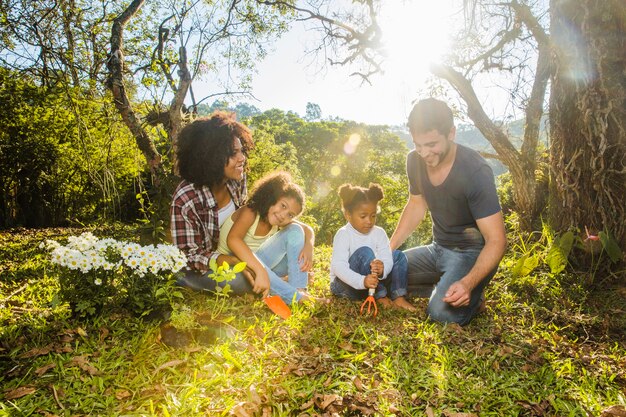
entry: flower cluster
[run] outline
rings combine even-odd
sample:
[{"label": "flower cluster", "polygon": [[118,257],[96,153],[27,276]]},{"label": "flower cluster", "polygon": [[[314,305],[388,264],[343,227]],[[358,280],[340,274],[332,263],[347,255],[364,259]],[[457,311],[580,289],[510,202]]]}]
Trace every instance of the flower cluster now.
[{"label": "flower cluster", "polygon": [[169,273],[174,273],[185,267],[186,259],[183,253],[173,245],[160,244],[155,246],[142,246],[138,244],[121,241],[109,238],[99,239],[88,231],[78,236],[69,237],[67,245],[63,245],[53,240],[46,240],[41,246],[50,250],[53,263],[69,269],[86,273],[93,271],[117,271],[126,267],[142,278],[148,273],[156,275],[162,272]]}]

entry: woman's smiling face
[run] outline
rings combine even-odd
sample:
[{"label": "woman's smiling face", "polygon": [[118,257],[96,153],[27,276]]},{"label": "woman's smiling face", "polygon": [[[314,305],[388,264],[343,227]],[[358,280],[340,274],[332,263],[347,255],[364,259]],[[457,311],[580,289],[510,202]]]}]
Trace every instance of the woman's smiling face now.
[{"label": "woman's smiling face", "polygon": [[229,158],[227,163],[224,169],[224,175],[226,179],[230,179],[240,181],[243,179],[246,157],[243,152],[243,148],[241,142],[239,138],[233,138],[233,152]]}]

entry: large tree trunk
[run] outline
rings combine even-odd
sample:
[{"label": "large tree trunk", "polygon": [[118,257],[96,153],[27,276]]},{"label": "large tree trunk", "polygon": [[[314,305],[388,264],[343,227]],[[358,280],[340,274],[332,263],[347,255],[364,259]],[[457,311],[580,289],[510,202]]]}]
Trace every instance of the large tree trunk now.
[{"label": "large tree trunk", "polygon": [[583,231],[586,226],[592,232],[603,230],[613,235],[623,250],[626,246],[626,18],[626,2],[622,0],[551,0],[550,5],[552,35],[556,49],[556,68],[551,85],[550,106],[551,145],[550,160],[552,178],[551,191],[551,223],[557,231],[564,231],[573,227]]}]

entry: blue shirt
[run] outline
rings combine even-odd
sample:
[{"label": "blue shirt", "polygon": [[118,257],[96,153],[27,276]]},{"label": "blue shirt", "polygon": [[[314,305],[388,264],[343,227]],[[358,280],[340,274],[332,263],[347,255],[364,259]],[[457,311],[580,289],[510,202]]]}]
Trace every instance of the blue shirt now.
[{"label": "blue shirt", "polygon": [[430,211],[433,222],[433,238],[436,243],[448,248],[482,248],[484,244],[484,239],[477,226],[476,220],[495,214],[501,210],[496,190],[493,172],[483,157],[473,150],[462,145],[457,144],[455,159],[448,175],[442,184],[435,186],[429,181],[426,165],[414,149],[407,155],[407,175],[409,179],[409,192],[414,195],[423,195]]}]

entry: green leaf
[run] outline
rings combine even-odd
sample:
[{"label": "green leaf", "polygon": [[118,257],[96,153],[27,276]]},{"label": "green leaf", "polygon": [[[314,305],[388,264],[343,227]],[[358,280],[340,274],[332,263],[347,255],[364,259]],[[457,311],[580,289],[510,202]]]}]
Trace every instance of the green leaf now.
[{"label": "green leaf", "polygon": [[235,274],[243,271],[246,267],[246,262],[239,262],[233,267],[232,272],[236,273]]},{"label": "green leaf", "polygon": [[210,258],[209,267],[210,269],[215,272],[217,271],[217,263],[215,259],[213,257],[211,260]]},{"label": "green leaf", "polygon": [[556,240],[549,250],[546,256],[546,262],[549,266],[552,273],[558,273],[564,270],[567,265],[568,257],[574,242],[574,234],[571,232],[567,232],[557,239]]},{"label": "green leaf", "polygon": [[605,231],[600,231],[599,234],[600,240],[602,244],[604,249],[613,263],[617,262],[621,259],[623,255],[622,251],[619,246],[615,239],[612,238],[609,234],[604,232]]},{"label": "green leaf", "polygon": [[518,260],[512,271],[513,276],[520,277],[526,276],[536,268],[539,264],[539,260],[538,256],[530,256],[528,253],[523,256]]}]

